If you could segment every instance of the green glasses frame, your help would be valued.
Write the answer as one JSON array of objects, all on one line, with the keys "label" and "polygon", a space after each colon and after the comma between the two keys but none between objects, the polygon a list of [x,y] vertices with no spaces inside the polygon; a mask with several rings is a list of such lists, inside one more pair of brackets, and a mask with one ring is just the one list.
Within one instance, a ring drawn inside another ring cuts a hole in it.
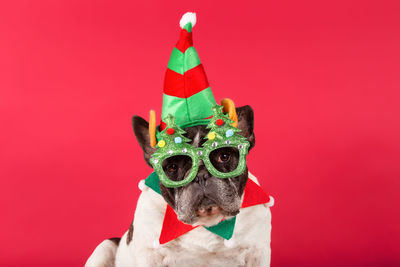
[{"label": "green glasses frame", "polygon": [[[221,144],[213,142],[211,147],[202,147],[198,148],[192,147],[185,147],[180,151],[171,151],[158,158],[152,158],[151,162],[162,184],[167,187],[172,188],[184,186],[194,180],[197,174],[199,166],[199,161],[202,160],[208,171],[214,176],[220,178],[230,178],[235,177],[243,173],[246,167],[246,156],[248,152],[249,144],[247,141],[242,143],[232,142],[228,140]],[[210,160],[210,154],[214,151],[221,148],[225,148],[226,147],[237,148],[239,152],[239,163],[235,170],[225,173],[216,169]],[[171,157],[178,156],[181,155],[191,157],[192,165],[190,172],[183,180],[175,181],[170,179],[166,174],[162,166],[163,161]]]}]

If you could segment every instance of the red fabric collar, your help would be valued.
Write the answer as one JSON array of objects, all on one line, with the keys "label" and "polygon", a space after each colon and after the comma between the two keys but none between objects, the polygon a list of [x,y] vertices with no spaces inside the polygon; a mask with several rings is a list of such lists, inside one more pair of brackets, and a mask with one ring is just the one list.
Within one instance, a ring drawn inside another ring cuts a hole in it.
[{"label": "red fabric collar", "polygon": [[[179,221],[175,212],[168,204],[167,206],[159,240],[160,244],[163,244],[175,239],[194,229],[199,226],[194,226],[182,223],[183,222]],[[261,204],[268,203],[270,199],[269,195],[265,192],[264,192],[262,188],[249,178],[245,187],[243,200],[241,208],[245,208]]]}]

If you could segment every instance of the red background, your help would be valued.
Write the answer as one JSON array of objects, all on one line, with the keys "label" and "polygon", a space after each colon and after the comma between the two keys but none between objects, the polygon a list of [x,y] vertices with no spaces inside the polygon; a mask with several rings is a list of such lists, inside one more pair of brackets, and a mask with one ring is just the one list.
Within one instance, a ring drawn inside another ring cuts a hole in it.
[{"label": "red background", "polygon": [[198,12],[198,23],[194,29],[194,41],[217,100],[230,96],[239,105],[250,104],[255,111],[257,145],[248,158],[249,167],[260,179],[263,187],[276,198],[276,205],[273,209],[272,266],[392,266],[400,264],[399,238],[400,234],[399,194],[400,162],[399,76],[400,66],[400,5],[393,1],[240,1],[200,1],[195,3],[166,1],[3,1],[0,5],[0,181],[1,221],[0,266],[81,266],[98,243],[109,237],[122,235],[131,222],[139,191],[136,184],[152,171],[145,164],[131,128],[131,115],[138,114],[147,118],[149,109],[155,108],[159,119],[162,97],[161,92],[168,58],[179,35],[178,22],[184,11]]}]

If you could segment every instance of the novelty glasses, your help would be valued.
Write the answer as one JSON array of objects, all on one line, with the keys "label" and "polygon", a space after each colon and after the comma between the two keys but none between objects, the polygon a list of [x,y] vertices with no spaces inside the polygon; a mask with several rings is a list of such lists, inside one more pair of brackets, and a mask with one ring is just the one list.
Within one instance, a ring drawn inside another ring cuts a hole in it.
[{"label": "novelty glasses", "polygon": [[[159,133],[156,152],[151,157],[150,162],[158,175],[162,184],[167,187],[171,188],[180,187],[188,184],[196,178],[201,159],[209,172],[214,176],[220,178],[231,178],[242,174],[246,168],[246,157],[250,145],[246,138],[238,134],[239,129],[231,125],[233,122],[229,117],[222,112],[222,107],[217,105],[212,108],[214,114],[206,128],[210,129],[205,138],[206,140],[202,147],[194,147],[188,143],[191,140],[182,135],[186,132],[176,125],[174,116],[170,115],[165,119],[167,126],[164,130]],[[228,161],[235,154],[235,161],[228,166],[224,165],[224,160]],[[181,166],[174,164],[167,164],[173,161],[180,157],[178,162]],[[170,173],[171,165],[174,172]],[[218,157],[218,161],[214,160]],[[180,180],[178,176],[182,177]]]}]

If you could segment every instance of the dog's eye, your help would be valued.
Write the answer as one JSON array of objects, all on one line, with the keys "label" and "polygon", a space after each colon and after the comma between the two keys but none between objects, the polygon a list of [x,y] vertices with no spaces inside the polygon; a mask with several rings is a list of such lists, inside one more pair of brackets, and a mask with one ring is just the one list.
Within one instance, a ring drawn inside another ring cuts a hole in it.
[{"label": "dog's eye", "polygon": [[177,171],[178,167],[177,165],[173,163],[174,164],[169,164],[166,169],[167,169],[168,172],[172,173]]},{"label": "dog's eye", "polygon": [[230,159],[230,154],[229,154],[225,152],[224,152],[220,154],[218,158],[218,162],[222,162],[224,163],[229,161]]}]

